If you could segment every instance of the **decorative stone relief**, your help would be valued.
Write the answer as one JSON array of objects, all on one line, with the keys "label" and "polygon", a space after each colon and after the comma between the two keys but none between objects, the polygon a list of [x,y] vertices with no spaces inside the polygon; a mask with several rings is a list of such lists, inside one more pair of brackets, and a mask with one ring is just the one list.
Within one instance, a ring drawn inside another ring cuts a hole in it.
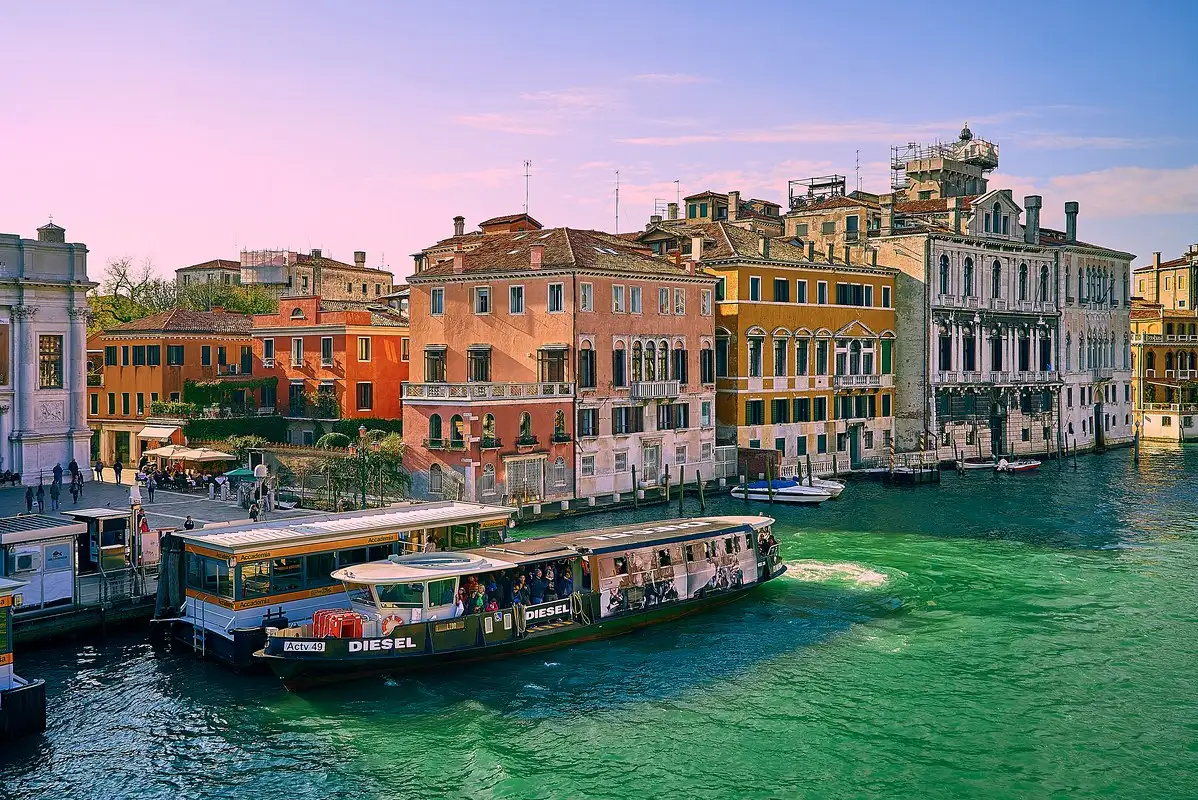
[{"label": "decorative stone relief", "polygon": [[33,319],[36,314],[39,310],[37,306],[23,305],[17,305],[11,307],[11,315],[14,320],[28,320]]},{"label": "decorative stone relief", "polygon": [[79,306],[77,307],[69,307],[67,310],[69,316],[73,319],[87,321],[92,317],[92,312],[87,306]]},{"label": "decorative stone relief", "polygon": [[44,423],[63,422],[65,417],[65,402],[62,400],[48,400],[39,402],[38,417],[39,421]]}]

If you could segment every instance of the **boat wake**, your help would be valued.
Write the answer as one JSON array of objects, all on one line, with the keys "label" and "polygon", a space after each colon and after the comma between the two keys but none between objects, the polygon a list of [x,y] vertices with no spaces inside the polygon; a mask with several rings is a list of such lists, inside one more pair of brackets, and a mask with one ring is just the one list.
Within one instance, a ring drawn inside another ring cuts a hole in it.
[{"label": "boat wake", "polygon": [[795,580],[810,582],[831,582],[846,583],[860,587],[877,588],[886,584],[891,579],[889,575],[861,565],[847,562],[831,563],[808,560],[786,562],[787,571],[785,576]]}]

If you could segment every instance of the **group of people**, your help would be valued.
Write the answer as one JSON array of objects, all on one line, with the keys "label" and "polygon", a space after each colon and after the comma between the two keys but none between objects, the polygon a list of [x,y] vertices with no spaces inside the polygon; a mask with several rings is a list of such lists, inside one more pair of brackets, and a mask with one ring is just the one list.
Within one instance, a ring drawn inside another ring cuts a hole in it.
[{"label": "group of people", "polygon": [[53,470],[53,478],[48,491],[40,478],[36,491],[33,486],[27,487],[25,497],[27,512],[32,513],[35,502],[39,513],[43,513],[46,509],[47,493],[49,496],[50,510],[58,510],[64,481],[64,474],[70,474],[70,486],[68,490],[75,505],[83,494],[84,484],[82,473],[76,460],[72,459],[69,463],[65,473],[60,463],[56,464]]},{"label": "group of people", "polygon": [[[535,605],[568,597],[574,592],[574,576],[570,561],[565,559],[532,565],[527,568],[519,568],[467,576],[458,590],[455,600],[454,616],[495,611],[517,605]],[[589,590],[590,577],[588,563],[584,560],[582,564],[582,589]]]}]

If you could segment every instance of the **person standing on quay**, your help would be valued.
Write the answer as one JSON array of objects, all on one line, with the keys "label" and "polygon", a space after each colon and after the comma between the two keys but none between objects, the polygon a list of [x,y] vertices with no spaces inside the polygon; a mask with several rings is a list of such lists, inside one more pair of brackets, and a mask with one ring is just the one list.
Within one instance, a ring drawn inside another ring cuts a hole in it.
[{"label": "person standing on quay", "polygon": [[97,458],[94,468],[97,483],[103,483],[103,472],[104,466],[103,461],[99,458]]},{"label": "person standing on quay", "polygon": [[114,463],[113,467],[115,476],[115,483],[120,484],[121,480],[121,476],[123,469],[123,465],[119,457]]},{"label": "person standing on quay", "polygon": [[81,472],[77,472],[75,476],[74,484],[78,497],[82,497],[84,490],[84,480]]},{"label": "person standing on quay", "polygon": [[152,503],[154,500],[154,495],[157,484],[153,474],[147,477],[146,485],[148,497],[148,501]]},{"label": "person standing on quay", "polygon": [[77,505],[78,501],[79,493],[79,484],[73,479],[71,486],[69,490],[72,496],[73,504]]},{"label": "person standing on quay", "polygon": [[80,473],[80,469],[77,461],[73,457],[68,465],[68,470],[71,476],[72,484],[76,481]]},{"label": "person standing on quay", "polygon": [[39,513],[43,513],[45,506],[45,489],[39,478],[39,483],[35,495],[38,507]]},{"label": "person standing on quay", "polygon": [[62,484],[63,469],[60,463],[56,463],[55,467],[53,469],[53,484]]},{"label": "person standing on quay", "polygon": [[49,491],[51,503],[51,510],[59,510],[59,503],[61,487],[61,482],[56,480],[52,483]]},{"label": "person standing on quay", "polygon": [[25,495],[25,499],[28,513],[32,513],[34,498],[34,491],[32,486],[28,486]]}]

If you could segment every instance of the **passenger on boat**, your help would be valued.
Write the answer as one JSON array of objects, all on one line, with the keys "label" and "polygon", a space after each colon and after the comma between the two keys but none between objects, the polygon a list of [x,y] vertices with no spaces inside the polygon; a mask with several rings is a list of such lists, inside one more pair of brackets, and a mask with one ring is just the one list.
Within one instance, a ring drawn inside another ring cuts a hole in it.
[{"label": "passenger on boat", "polygon": [[546,586],[543,598],[544,602],[550,602],[558,599],[557,586],[554,568],[550,565],[545,568],[545,580]]},{"label": "passenger on boat", "polygon": [[499,610],[499,602],[493,598],[488,600],[484,610],[487,612],[493,612]]},{"label": "passenger on boat", "polygon": [[557,588],[559,597],[569,597],[573,592],[573,585],[572,570],[568,563],[561,572],[558,579],[558,584]]},{"label": "passenger on boat", "polygon": [[518,597],[518,602],[523,605],[529,605],[531,602],[531,594],[529,586],[524,575],[517,576],[516,584],[513,589],[513,597],[514,603]]},{"label": "passenger on boat", "polygon": [[465,588],[463,587],[458,590],[455,600],[453,615],[454,618],[463,616],[466,612],[466,601],[467,597]]},{"label": "passenger on boat", "polygon": [[480,585],[476,584],[469,606],[469,612],[475,614],[482,613],[486,605],[485,589]]},{"label": "passenger on boat", "polygon": [[581,585],[582,591],[587,592],[591,591],[591,580],[590,565],[588,560],[584,559],[582,561],[582,568]]},{"label": "passenger on boat", "polygon": [[544,602],[544,598],[548,583],[544,578],[544,574],[542,569],[538,567],[529,582],[530,586],[531,603],[534,605]]}]

